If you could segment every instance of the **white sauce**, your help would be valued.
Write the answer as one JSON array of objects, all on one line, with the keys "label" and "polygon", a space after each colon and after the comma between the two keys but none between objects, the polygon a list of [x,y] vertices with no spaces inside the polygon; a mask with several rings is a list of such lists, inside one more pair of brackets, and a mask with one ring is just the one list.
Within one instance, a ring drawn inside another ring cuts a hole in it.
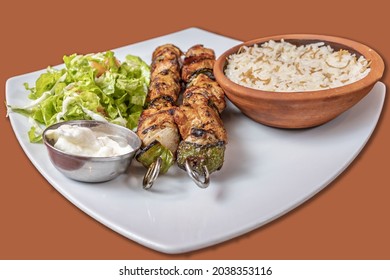
[{"label": "white sauce", "polygon": [[123,137],[114,135],[110,135],[100,132],[94,131],[90,128],[64,124],[56,129],[46,131],[46,137],[55,142],[54,147],[62,151],[67,153],[81,156],[98,157],[106,157],[122,155],[133,151],[133,149]]}]

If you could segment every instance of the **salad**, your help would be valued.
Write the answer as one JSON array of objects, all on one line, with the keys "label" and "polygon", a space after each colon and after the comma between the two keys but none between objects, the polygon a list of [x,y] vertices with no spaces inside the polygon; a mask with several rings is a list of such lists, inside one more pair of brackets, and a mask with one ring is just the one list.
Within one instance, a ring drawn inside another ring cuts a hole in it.
[{"label": "salad", "polygon": [[145,103],[150,77],[150,68],[141,58],[128,54],[123,62],[119,62],[112,51],[106,52],[83,55],[75,54],[63,57],[65,67],[61,69],[56,69],[49,66],[46,72],[40,75],[32,87],[25,82],[24,86],[29,93],[28,98],[32,100],[31,104],[21,107],[7,105],[8,112],[12,111],[28,116],[31,124],[31,128],[28,133],[30,142],[42,142],[42,125],[46,126],[63,121],[83,119],[90,119],[110,122],[121,125],[133,130],[137,127],[139,117]]}]

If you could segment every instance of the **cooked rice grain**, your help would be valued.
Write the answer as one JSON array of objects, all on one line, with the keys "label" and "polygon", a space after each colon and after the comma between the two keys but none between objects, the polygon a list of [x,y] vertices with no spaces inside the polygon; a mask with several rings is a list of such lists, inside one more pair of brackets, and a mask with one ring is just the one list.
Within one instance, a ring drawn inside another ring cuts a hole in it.
[{"label": "cooked rice grain", "polygon": [[225,70],[225,75],[234,82],[247,87],[268,91],[287,92],[312,91],[338,87],[352,83],[365,77],[370,72],[370,61],[366,60],[363,56],[358,57],[346,50],[335,51],[328,45],[322,42],[299,46],[294,45],[283,40],[277,42],[272,40],[259,45],[255,45],[250,47],[246,46],[242,47],[239,52],[228,57],[228,63]]}]

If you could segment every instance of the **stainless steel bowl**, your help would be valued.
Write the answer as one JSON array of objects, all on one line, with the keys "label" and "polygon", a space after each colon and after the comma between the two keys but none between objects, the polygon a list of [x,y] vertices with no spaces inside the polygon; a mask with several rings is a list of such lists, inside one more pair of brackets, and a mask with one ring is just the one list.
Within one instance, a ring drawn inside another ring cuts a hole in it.
[{"label": "stainless steel bowl", "polygon": [[[88,182],[101,182],[108,181],[127,171],[135,154],[141,145],[141,141],[137,135],[132,131],[124,127],[110,123],[88,120],[76,120],[74,121],[68,121],[55,124],[46,128],[43,133],[43,141],[47,149],[51,161],[56,168],[66,176],[77,181]],[[66,153],[54,147],[53,141],[48,138],[46,134],[49,130],[57,128],[64,124],[75,125],[83,127],[87,127],[95,131],[106,133],[110,135],[115,135],[120,136],[126,139],[128,143],[133,149],[133,151],[119,156],[105,157],[95,157],[74,155]]]}]

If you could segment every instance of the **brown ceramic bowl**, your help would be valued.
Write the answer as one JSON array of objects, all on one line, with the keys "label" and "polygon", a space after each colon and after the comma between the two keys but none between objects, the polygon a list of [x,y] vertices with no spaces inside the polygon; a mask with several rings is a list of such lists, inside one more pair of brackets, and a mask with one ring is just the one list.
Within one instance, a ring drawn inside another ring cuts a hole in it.
[{"label": "brown ceramic bowl", "polygon": [[[282,128],[306,128],[321,125],[333,119],[353,106],[357,103],[370,92],[376,82],[382,77],[384,70],[384,63],[379,54],[369,47],[357,42],[342,38],[322,35],[298,34],[289,34],[262,38],[249,41],[236,46],[223,53],[217,60],[214,66],[214,74],[217,81],[225,91],[227,98],[234,104],[246,115],[257,122],[270,126]],[[335,52],[342,48],[358,56],[363,55],[367,60],[371,60],[371,69],[368,75],[362,79],[347,85],[331,89],[327,89],[315,91],[292,92],[272,92],[253,89],[239,85],[233,82],[225,76],[224,71],[227,61],[228,56],[237,52],[241,46],[252,46],[255,44],[260,44],[270,40],[279,41],[282,39],[296,45],[304,45],[319,42],[324,42],[334,48]]]}]

